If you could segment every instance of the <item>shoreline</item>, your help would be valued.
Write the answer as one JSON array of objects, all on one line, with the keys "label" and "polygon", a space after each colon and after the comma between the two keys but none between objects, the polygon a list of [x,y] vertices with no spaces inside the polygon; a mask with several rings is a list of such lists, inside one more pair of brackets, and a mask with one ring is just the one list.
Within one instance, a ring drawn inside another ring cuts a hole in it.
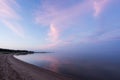
[{"label": "shoreline", "polygon": [[0,54],[0,60],[1,58],[0,63],[0,80],[74,80],[70,78],[69,78],[57,73],[47,70],[43,68],[38,67],[34,65],[27,63],[16,58],[11,54]]}]

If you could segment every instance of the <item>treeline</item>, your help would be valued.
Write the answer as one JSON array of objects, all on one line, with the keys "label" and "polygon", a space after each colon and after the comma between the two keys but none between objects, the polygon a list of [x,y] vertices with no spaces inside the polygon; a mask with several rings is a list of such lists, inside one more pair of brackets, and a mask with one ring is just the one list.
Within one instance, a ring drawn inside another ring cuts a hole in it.
[{"label": "treeline", "polygon": [[7,54],[11,54],[9,53],[15,54],[19,54],[17,55],[22,54],[30,54],[34,53],[34,51],[22,50],[16,50],[6,49],[0,48],[0,53]]}]

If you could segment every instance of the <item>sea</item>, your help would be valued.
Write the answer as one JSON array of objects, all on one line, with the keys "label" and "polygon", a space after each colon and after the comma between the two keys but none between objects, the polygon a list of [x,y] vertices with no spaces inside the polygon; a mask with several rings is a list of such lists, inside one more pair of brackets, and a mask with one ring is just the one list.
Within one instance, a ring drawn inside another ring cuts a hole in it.
[{"label": "sea", "polygon": [[37,53],[25,55],[15,55],[15,57],[21,60],[26,62],[37,66],[40,67],[44,68],[57,73],[64,75],[64,76],[73,78],[75,80],[120,80],[120,54],[117,50],[109,51],[111,50],[105,51],[99,51],[95,50],[97,51],[65,51],[54,52],[42,53]]}]

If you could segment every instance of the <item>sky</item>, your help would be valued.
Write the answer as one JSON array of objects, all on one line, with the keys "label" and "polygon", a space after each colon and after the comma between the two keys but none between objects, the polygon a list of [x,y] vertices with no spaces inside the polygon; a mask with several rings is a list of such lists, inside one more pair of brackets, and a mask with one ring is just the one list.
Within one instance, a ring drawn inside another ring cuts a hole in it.
[{"label": "sky", "polygon": [[107,47],[111,46],[116,48],[120,48],[120,10],[120,0],[0,0],[0,47],[2,48],[17,49],[40,50],[57,50],[77,49],[84,48],[82,47],[90,48],[90,46],[94,46],[95,47],[96,45],[100,47],[100,45]]}]

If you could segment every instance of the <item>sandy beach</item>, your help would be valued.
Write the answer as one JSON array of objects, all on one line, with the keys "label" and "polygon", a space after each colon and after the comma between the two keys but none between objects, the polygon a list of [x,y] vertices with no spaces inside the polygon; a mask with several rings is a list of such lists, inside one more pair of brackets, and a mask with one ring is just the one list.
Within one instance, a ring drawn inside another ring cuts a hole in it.
[{"label": "sandy beach", "polygon": [[73,79],[68,78],[62,75],[48,70],[41,68],[38,67],[24,62],[13,57],[13,55],[9,54],[0,54],[0,80],[73,80]]}]

